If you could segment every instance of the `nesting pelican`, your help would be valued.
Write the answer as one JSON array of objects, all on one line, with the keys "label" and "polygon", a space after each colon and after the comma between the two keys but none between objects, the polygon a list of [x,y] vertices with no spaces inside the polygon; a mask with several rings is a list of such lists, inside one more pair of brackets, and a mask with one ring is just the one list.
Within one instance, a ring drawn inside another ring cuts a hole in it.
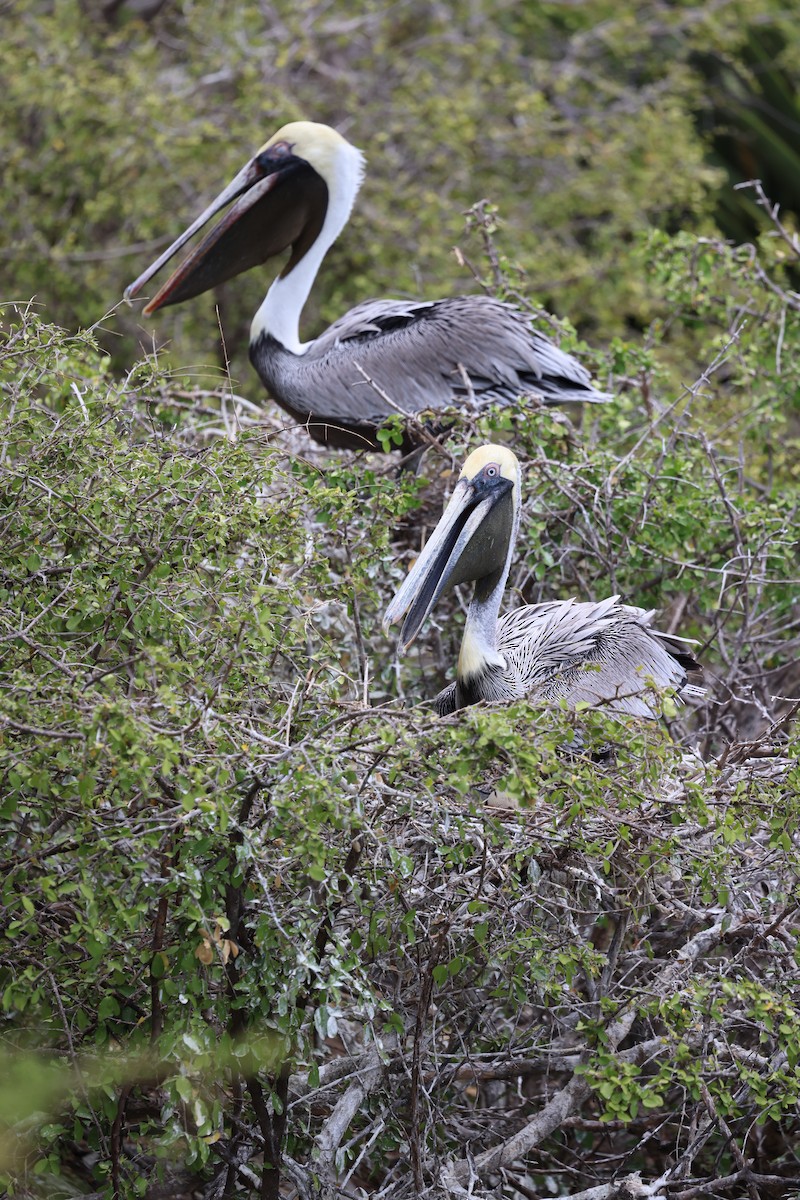
[{"label": "nesting pelican", "polygon": [[475,582],[459,655],[456,680],[439,694],[434,703],[442,716],[482,700],[497,702],[526,697],[604,705],[609,711],[648,718],[659,715],[659,690],[669,688],[687,695],[703,693],[687,684],[686,669],[700,669],[684,640],[651,629],[652,612],[619,603],[618,595],[599,602],[557,601],[524,606],[498,617],[518,532],[521,508],[521,471],[518,459],[506,446],[486,445],[469,454],[444,515],[386,611],[384,628],[404,618],[399,641],[403,651],[410,646],[439,598],[456,583]]},{"label": "nesting pelican", "polygon": [[481,295],[432,301],[369,300],[354,307],[313,341],[300,342],[299,318],[324,257],[348,221],[364,172],[363,154],[328,125],[296,121],[278,130],[201,214],[124,293],[129,301],[193,236],[226,207],[227,212],[186,257],[143,309],[146,315],[198,295],[289,249],[290,255],[250,324],[250,358],[271,396],[318,441],[335,446],[377,447],[376,429],[397,410],[409,415],[456,406],[511,402],[528,393],[547,404],[610,399],[592,386],[589,371],[532,327],[530,317],[512,305]]}]

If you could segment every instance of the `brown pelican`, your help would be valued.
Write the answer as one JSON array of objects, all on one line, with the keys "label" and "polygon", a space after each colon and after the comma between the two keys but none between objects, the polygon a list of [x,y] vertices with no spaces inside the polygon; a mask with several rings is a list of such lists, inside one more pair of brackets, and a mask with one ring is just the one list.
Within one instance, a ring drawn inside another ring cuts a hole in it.
[{"label": "brown pelican", "polygon": [[442,518],[389,606],[384,619],[384,629],[404,617],[400,638],[401,649],[408,649],[440,596],[455,584],[474,581],[475,588],[467,616],[455,679],[434,701],[441,716],[482,700],[497,702],[525,697],[602,704],[613,712],[653,718],[659,711],[658,689],[671,688],[690,696],[703,692],[686,684],[686,669],[700,669],[683,639],[664,635],[649,627],[653,613],[619,603],[618,595],[599,602],[558,601],[522,606],[497,619],[518,532],[521,507],[521,470],[517,458],[506,446],[486,445],[469,454]]},{"label": "brown pelican", "polygon": [[271,285],[251,324],[250,358],[271,396],[318,440],[335,446],[376,447],[376,428],[395,411],[411,414],[467,403],[483,405],[534,393],[544,404],[611,398],[593,388],[588,371],[531,326],[530,318],[515,307],[483,295],[434,301],[371,300],[354,307],[313,341],[300,342],[298,321],[324,256],[346,224],[363,177],[364,155],[334,130],[319,123],[297,122],[281,127],[189,227],[124,293],[129,301],[209,220],[229,205],[228,211],[182,262],[143,309],[146,314],[196,296],[292,247],[289,260]]}]

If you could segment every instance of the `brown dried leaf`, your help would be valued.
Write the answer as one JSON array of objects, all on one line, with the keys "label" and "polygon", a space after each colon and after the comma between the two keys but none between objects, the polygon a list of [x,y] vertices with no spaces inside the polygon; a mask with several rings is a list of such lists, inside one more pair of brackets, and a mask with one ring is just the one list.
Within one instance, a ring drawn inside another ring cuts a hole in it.
[{"label": "brown dried leaf", "polygon": [[195,955],[204,965],[208,965],[213,961],[214,955],[213,949],[210,941],[205,937],[195,950]]}]

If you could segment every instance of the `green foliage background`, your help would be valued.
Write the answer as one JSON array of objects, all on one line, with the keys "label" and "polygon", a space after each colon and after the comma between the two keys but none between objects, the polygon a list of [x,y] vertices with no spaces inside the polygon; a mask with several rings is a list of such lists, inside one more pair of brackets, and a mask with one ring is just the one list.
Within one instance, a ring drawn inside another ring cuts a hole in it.
[{"label": "green foliage background", "polygon": [[[160,1178],[213,1194],[277,1194],[275,1140],[309,1187],[359,1164],[358,1187],[377,1190],[398,1161],[435,1192],[447,1161],[504,1135],[456,1081],[462,1054],[529,1059],[569,1034],[592,1117],[619,1124],[617,1150],[636,1169],[656,1176],[704,1108],[703,1087],[745,1152],[790,1177],[798,1087],[798,773],[789,722],[798,655],[798,261],[792,210],[799,174],[787,80],[798,78],[797,4],[579,4],[271,4],[240,0],[224,7],[164,3],[143,19],[128,5],[10,3],[0,41],[3,226],[0,757],[3,1049],[10,1085],[0,1087],[0,1166],[14,1195],[141,1195]],[[529,305],[619,398],[574,426],[547,412],[505,410],[457,427],[418,478],[397,478],[385,459],[317,454],[222,386],[225,360],[244,399],[267,405],[245,359],[249,319],[266,286],[258,271],[147,324],[117,302],[123,288],[280,123],[300,116],[331,122],[368,153],[369,172],[351,224],[326,261],[306,315],[310,333],[360,299],[383,294],[433,297],[484,285]],[[528,494],[512,590],[524,600],[620,592],[701,641],[711,701],[693,717],[623,730],[602,716],[513,708],[438,723],[420,703],[445,680],[458,649],[458,604],[442,610],[423,649],[399,668],[378,622],[467,447],[497,436],[512,442],[527,466]],[[312,1102],[341,1034],[365,1053],[378,1044],[386,1076],[355,1118],[354,1146],[322,1153],[334,1093]],[[786,186],[782,236],[751,192],[731,192],[743,161]],[[655,970],[690,955],[696,930],[720,925],[704,962],[659,996]],[[717,1124],[693,1163],[699,1177],[739,1169],[731,1140]],[[472,789],[486,778],[531,811],[502,819]],[[552,1178],[556,1138],[526,1160],[531,1188]],[[643,1112],[666,1130],[664,1156],[641,1146]],[[433,1091],[407,1085],[409,1060],[438,1073]],[[635,1056],[651,1037],[667,1047],[655,1063]],[[752,751],[777,759],[773,773],[747,768]],[[625,1051],[615,1041],[626,1012],[637,1019]],[[563,756],[577,726],[588,753]],[[535,1091],[515,1115],[528,1121],[541,1101]],[[610,741],[611,768],[589,759]],[[577,1155],[585,1135],[559,1131]],[[458,243],[480,279],[451,255]]]},{"label": "green foliage background", "polygon": [[[368,153],[369,173],[350,228],[327,260],[307,315],[312,331],[362,297],[387,294],[433,297],[474,286],[450,255],[462,235],[462,211],[486,196],[498,205],[504,222],[503,245],[523,267],[540,302],[573,320],[599,343],[646,325],[666,311],[659,281],[641,263],[641,236],[651,229],[712,234],[720,196],[732,196],[717,156],[697,127],[726,128],[727,113],[698,64],[700,54],[745,73],[752,6],[740,1],[718,5],[707,15],[695,5],[534,4],[521,6],[269,4],[238,0],[221,16],[213,6],[165,4],[148,23],[125,8],[12,2],[0,56],[5,87],[0,102],[0,155],[3,167],[6,296],[23,299],[37,294],[53,319],[70,328],[93,325],[119,299],[123,288],[280,123],[303,116],[333,123]],[[261,398],[245,364],[248,321],[265,286],[258,272],[142,329],[134,313],[122,309],[103,335],[117,363],[131,362],[137,340],[171,343],[172,359],[197,376],[201,363],[225,361],[220,349],[213,353],[214,303],[219,303],[235,377],[251,396]],[[756,27],[770,26],[783,50],[775,59],[787,70],[797,70],[793,5],[761,4]],[[800,168],[796,147],[784,136],[782,166]],[[691,361],[681,343],[673,363],[684,382]]]}]

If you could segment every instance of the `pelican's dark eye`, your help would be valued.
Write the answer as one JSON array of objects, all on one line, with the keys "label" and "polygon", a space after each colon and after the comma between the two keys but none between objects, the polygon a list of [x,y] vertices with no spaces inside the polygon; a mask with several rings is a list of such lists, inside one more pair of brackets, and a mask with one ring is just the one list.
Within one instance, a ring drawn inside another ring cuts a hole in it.
[{"label": "pelican's dark eye", "polygon": [[258,154],[255,161],[259,169],[265,174],[272,173],[275,169],[276,161],[291,156],[292,152],[292,146],[288,143],[284,141],[280,141],[266,148]]}]

